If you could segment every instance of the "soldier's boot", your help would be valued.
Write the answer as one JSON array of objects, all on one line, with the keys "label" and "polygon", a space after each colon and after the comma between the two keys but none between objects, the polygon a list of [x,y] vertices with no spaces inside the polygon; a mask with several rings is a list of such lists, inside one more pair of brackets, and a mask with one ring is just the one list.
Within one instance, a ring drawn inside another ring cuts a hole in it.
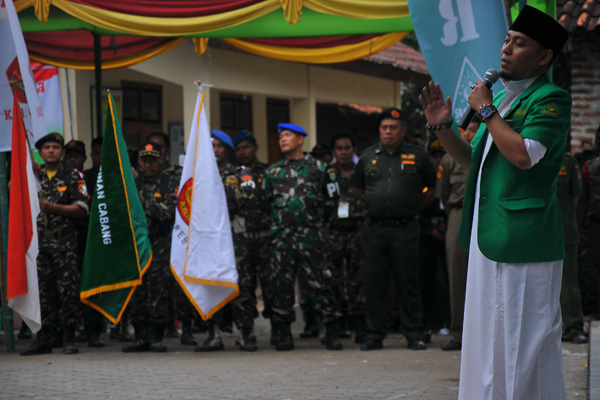
[{"label": "soldier's boot", "polygon": [[221,351],[225,349],[221,336],[219,327],[214,322],[210,322],[208,331],[210,336],[206,339],[203,343],[196,346],[194,350],[196,352],[206,352]]},{"label": "soldier's boot", "polygon": [[50,335],[47,328],[42,328],[37,334],[36,340],[26,349],[20,352],[20,356],[27,356],[34,355],[47,354],[52,353],[52,347],[50,343]]},{"label": "soldier's boot", "polygon": [[49,339],[52,348],[62,348],[63,346],[64,332],[61,330],[55,330],[50,334]]},{"label": "soldier's boot", "polygon": [[134,331],[134,340],[122,346],[122,352],[141,352],[149,350],[149,343],[147,339],[147,324],[143,323],[133,323]]},{"label": "soldier's boot", "polygon": [[305,312],[304,316],[305,322],[305,326],[303,332],[300,333],[300,338],[304,339],[309,338],[319,338],[319,323],[316,315],[314,311],[308,311],[310,312]]},{"label": "soldier's boot", "polygon": [[347,316],[345,315],[340,318],[337,319],[338,326],[339,332],[339,338],[344,339],[352,338],[351,337],[352,335],[347,326]]},{"label": "soldier's boot", "polygon": [[63,353],[68,355],[73,354],[78,354],[79,350],[75,343],[75,326],[68,326],[65,330],[63,340]]},{"label": "soldier's boot", "polygon": [[358,344],[363,344],[366,340],[366,336],[365,323],[364,316],[360,315],[361,316],[355,316],[354,318],[355,334],[355,338],[354,342]]},{"label": "soldier's boot", "polygon": [[240,338],[235,342],[239,345],[240,350],[245,351],[253,352],[259,350],[255,343],[252,339],[252,328],[242,328]]},{"label": "soldier's boot", "polygon": [[274,346],[278,343],[280,336],[280,332],[279,328],[276,323],[275,324],[271,318],[270,323],[270,328],[271,326],[270,333],[270,345]]},{"label": "soldier's boot", "polygon": [[32,331],[30,329],[24,321],[22,321],[21,324],[18,334],[18,339],[31,339],[32,335]]},{"label": "soldier's boot", "polygon": [[289,351],[294,349],[294,344],[293,337],[291,331],[291,322],[277,322],[279,333],[279,339],[275,346],[276,351]]},{"label": "soldier's boot", "polygon": [[[351,338],[351,333],[346,327],[346,317],[336,318],[335,323],[337,324],[338,330],[338,337],[341,339],[346,339]],[[327,335],[326,335],[321,338],[321,344],[323,345],[327,345],[328,341]]]},{"label": "soldier's boot", "polygon": [[188,320],[184,321],[181,321],[182,327],[182,331],[180,339],[180,343],[183,345],[191,346],[195,346],[198,344],[196,339],[194,338],[192,330],[192,322]]},{"label": "soldier's boot", "polygon": [[326,340],[326,348],[330,350],[342,350],[343,346],[339,338],[338,325],[336,321],[332,321],[326,324],[326,332],[325,336]]},{"label": "soldier's boot", "polygon": [[176,328],[175,324],[175,320],[171,320],[170,322],[166,324],[166,337],[169,338],[180,338],[180,335]]},{"label": "soldier's boot", "polygon": [[149,333],[148,337],[149,339],[149,351],[154,352],[167,352],[167,346],[163,343],[165,328],[165,324],[153,323],[148,323]]},{"label": "soldier's boot", "polygon": [[118,334],[118,338],[119,342],[131,342],[134,338],[130,335],[129,330],[129,325],[127,320],[122,319],[118,325],[119,325]]}]

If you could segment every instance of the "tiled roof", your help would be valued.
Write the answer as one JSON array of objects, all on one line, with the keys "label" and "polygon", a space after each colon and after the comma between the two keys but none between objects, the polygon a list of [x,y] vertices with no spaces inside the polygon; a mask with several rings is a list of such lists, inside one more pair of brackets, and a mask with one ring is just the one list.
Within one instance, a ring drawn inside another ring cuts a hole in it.
[{"label": "tiled roof", "polygon": [[398,41],[397,43],[384,50],[363,59],[380,64],[387,64],[395,67],[425,75],[429,75],[429,71],[426,64],[422,53]]},{"label": "tiled roof", "polygon": [[557,18],[560,23],[569,33],[580,31],[600,31],[600,0],[557,0]]}]

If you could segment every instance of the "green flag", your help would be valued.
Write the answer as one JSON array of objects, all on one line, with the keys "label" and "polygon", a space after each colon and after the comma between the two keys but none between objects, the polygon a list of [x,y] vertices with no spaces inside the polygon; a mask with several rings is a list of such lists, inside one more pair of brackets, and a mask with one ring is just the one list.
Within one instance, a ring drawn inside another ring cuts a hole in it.
[{"label": "green flag", "polygon": [[150,264],[152,255],[145,215],[140,201],[112,96],[109,91],[108,96],[108,106],[102,146],[102,162],[91,204],[89,228],[83,268],[80,295],[83,302],[99,311],[115,324],[118,322],[137,285],[141,284],[142,276]]}]

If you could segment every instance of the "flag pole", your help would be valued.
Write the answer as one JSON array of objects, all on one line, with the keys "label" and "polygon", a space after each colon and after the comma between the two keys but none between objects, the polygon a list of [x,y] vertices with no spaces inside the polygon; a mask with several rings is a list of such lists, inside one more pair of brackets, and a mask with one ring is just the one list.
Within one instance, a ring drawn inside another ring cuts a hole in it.
[{"label": "flag pole", "polygon": [[6,351],[10,352],[14,351],[14,328],[13,311],[8,307],[6,282],[7,276],[7,256],[8,222],[8,183],[6,161],[7,163],[6,152],[0,152],[0,242],[0,254],[2,266],[2,278],[1,282],[2,302],[2,316],[3,326],[6,336]]}]

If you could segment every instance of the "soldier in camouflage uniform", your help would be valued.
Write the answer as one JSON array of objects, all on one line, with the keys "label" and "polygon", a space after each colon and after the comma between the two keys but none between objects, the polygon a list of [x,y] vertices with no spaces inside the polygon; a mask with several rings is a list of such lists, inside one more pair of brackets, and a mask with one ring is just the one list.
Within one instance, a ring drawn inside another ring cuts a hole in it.
[{"label": "soldier in camouflage uniform", "polygon": [[[171,273],[171,293],[169,301],[169,306],[171,315],[174,319],[168,323],[166,331],[167,337],[180,338],[180,343],[184,345],[194,346],[198,344],[193,336],[192,329],[192,322],[194,318],[199,317],[194,307],[173,275]],[[179,186],[183,169],[181,166],[170,163],[169,159],[170,149],[170,139],[167,134],[160,132],[154,132],[146,137],[146,142],[156,143],[162,147],[161,156],[161,161],[163,166],[162,171],[172,177]],[[176,331],[174,318],[181,322],[182,331],[181,335]]]},{"label": "soldier in camouflage uniform", "polygon": [[136,352],[143,351],[164,352],[168,349],[163,342],[165,326],[171,319],[169,310],[170,280],[172,276],[170,265],[171,232],[174,221],[177,199],[176,193],[178,186],[173,178],[162,171],[161,152],[161,146],[148,142],[140,150],[138,156],[139,173],[136,182],[142,205],[147,219],[148,231],[152,252],[152,262],[143,276],[142,283],[134,292],[130,304],[130,319],[135,330],[135,337],[134,341],[122,347],[122,352]]},{"label": "soldier in camouflage uniform", "polygon": [[[261,187],[265,171],[268,165],[259,161],[256,157],[258,146],[254,137],[250,131],[242,130],[235,135],[233,141],[237,163],[241,166],[236,168],[234,173],[235,183],[233,190],[235,197],[235,203],[229,207],[232,226],[238,275],[239,295],[232,304],[234,320],[241,332],[241,336],[237,343],[241,350],[248,351],[257,351],[253,334],[254,320],[258,316],[256,292],[258,280],[260,284],[264,303],[263,315],[266,319],[271,317],[271,293],[269,255],[270,231],[270,216],[262,201],[261,192]],[[226,184],[227,192],[230,186]]]},{"label": "soldier in camouflage uniform", "polygon": [[353,179],[355,166],[353,161],[354,149],[354,138],[348,134],[343,133],[332,136],[331,145],[336,162],[328,168],[328,172],[335,174],[341,195],[336,203],[336,209],[329,225],[329,264],[336,281],[338,298],[342,305],[342,312],[352,320],[356,331],[355,342],[362,343],[365,339],[365,300],[363,287],[364,277],[364,263],[362,257],[362,249],[361,230],[364,218],[364,203],[356,197],[353,186]]},{"label": "soldier in camouflage uniform", "polygon": [[271,261],[273,289],[272,314],[271,319],[275,329],[276,351],[292,350],[294,346],[291,330],[291,324],[295,319],[294,305],[295,301],[294,286],[297,274],[301,286],[305,288],[304,295],[310,296],[312,306],[319,314],[327,329],[325,342],[329,350],[342,350],[342,345],[339,340],[336,319],[339,315],[337,300],[333,291],[333,277],[327,264],[325,228],[324,223],[327,198],[338,194],[336,182],[327,182],[326,166],[301,150],[306,133],[301,127],[293,124],[279,124],[279,144],[285,158],[269,167],[265,173],[263,184],[264,195],[271,209],[272,230]]},{"label": "soldier in camouflage uniform", "polygon": [[[91,307],[84,305],[82,315],[83,313],[84,326],[80,336],[76,337],[80,341],[87,341],[89,347],[99,348],[104,346],[103,342],[100,338],[104,325],[105,319],[101,313]],[[65,155],[63,163],[77,171],[81,178],[85,180],[88,193],[88,201],[90,200],[95,188],[95,179],[92,184],[87,176],[81,173],[84,164],[86,160],[85,149],[85,145],[82,141],[70,140],[65,146]],[[81,218],[74,219],[73,223],[77,233],[78,265],[81,273],[83,266],[89,223],[89,214]]]},{"label": "soldier in camouflage uniform", "polygon": [[[236,168],[229,162],[229,156],[233,148],[233,144],[228,134],[219,130],[213,129],[211,135],[214,153],[220,175],[224,185],[227,204],[229,212],[230,222],[235,212],[236,205],[235,194],[234,192],[238,185],[238,180],[235,175]],[[221,309],[207,321],[209,337],[202,343],[197,345],[195,349],[196,352],[208,352],[224,350],[224,346],[220,332],[220,327],[223,323],[225,319],[224,312],[228,310]],[[229,303],[224,307],[231,307]]]},{"label": "soldier in camouflage uniform", "polygon": [[75,344],[75,329],[81,319],[81,305],[79,296],[81,275],[78,266],[77,239],[73,219],[85,216],[89,210],[86,184],[84,179],[73,169],[62,164],[61,158],[64,154],[64,140],[60,134],[51,133],[38,140],[35,145],[45,163],[41,168],[39,176],[42,189],[39,195],[40,213],[37,219],[39,250],[37,261],[39,292],[42,321],[42,327],[36,339],[28,349],[22,351],[20,355],[33,355],[53,352],[50,342],[50,328],[55,310],[54,303],[55,295],[60,299],[60,305],[58,309],[60,326],[64,327],[63,354],[75,354],[79,352]]}]

